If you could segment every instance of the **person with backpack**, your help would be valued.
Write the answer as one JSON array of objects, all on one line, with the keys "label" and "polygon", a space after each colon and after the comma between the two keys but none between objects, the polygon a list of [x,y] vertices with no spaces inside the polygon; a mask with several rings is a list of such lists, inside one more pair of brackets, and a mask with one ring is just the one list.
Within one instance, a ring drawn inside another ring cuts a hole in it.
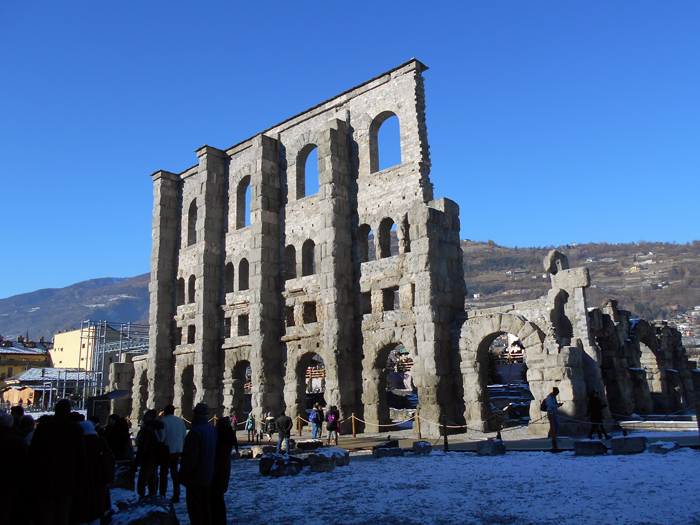
[{"label": "person with backpack", "polygon": [[248,415],[248,417],[245,423],[245,429],[247,433],[247,438],[248,442],[254,442],[256,434],[256,422],[254,417],[252,411]]},{"label": "person with backpack", "polygon": [[325,418],[327,423],[326,427],[328,432],[328,445],[330,445],[332,441],[334,446],[338,444],[339,413],[335,405],[334,405],[332,405]]},{"label": "person with backpack", "polygon": [[550,425],[549,436],[552,440],[552,446],[554,451],[558,450],[556,436],[560,426],[559,420],[557,416],[558,408],[564,404],[562,403],[557,403],[557,397],[560,390],[555,386],[552,391],[542,403],[541,408],[545,408]]},{"label": "person with backpack", "polygon": [[319,403],[316,403],[313,409],[309,415],[309,420],[312,426],[312,439],[321,439],[322,429],[322,423],[324,420],[324,415]]}]

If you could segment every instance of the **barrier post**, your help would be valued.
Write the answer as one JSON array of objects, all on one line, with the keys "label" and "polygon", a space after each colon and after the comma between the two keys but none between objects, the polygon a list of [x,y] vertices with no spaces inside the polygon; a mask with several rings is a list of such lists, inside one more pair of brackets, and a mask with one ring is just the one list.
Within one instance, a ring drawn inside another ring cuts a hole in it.
[{"label": "barrier post", "polygon": [[444,451],[447,452],[448,450],[448,446],[447,425],[447,420],[446,415],[443,415],[443,423],[444,443]]},{"label": "barrier post", "polygon": [[214,427],[215,426],[216,426],[218,420],[216,414],[215,414],[212,419]]},{"label": "barrier post", "polygon": [[301,438],[302,434],[302,430],[301,417],[299,414],[297,417],[298,434]]},{"label": "barrier post", "polygon": [[355,417],[354,413],[351,414],[352,426],[352,430],[353,438],[356,438],[356,430]]},{"label": "barrier post", "polygon": [[419,415],[420,411],[420,407],[416,407],[415,419],[417,426],[417,436],[419,440],[422,439],[421,433],[420,420]]}]

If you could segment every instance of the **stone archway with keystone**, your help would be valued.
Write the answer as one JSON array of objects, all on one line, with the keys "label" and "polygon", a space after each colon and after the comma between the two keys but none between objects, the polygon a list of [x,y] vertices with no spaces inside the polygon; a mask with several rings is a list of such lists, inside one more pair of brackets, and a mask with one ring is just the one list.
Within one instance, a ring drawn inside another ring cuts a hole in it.
[{"label": "stone archway with keystone", "polygon": [[[530,384],[543,381],[545,374],[544,346],[545,334],[539,326],[520,315],[508,313],[494,313],[467,319],[461,329],[459,343],[460,367],[463,388],[464,418],[468,427],[486,431],[495,429],[487,388],[488,380],[488,351],[490,346],[498,336],[508,333],[518,337],[525,348],[526,360],[528,368],[527,377]],[[531,418],[534,416],[531,405]]]}]

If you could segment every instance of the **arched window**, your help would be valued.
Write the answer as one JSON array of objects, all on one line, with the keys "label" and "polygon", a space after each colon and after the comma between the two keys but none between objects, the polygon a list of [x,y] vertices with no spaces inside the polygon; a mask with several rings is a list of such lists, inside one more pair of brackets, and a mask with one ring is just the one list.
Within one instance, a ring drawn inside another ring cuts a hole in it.
[{"label": "arched window", "polygon": [[296,167],[296,198],[298,199],[318,193],[319,189],[318,150],[315,144],[308,144],[301,149],[297,158]]},{"label": "arched window", "polygon": [[316,273],[315,260],[315,243],[310,239],[305,241],[302,247],[302,276],[312,275]]},{"label": "arched window", "polygon": [[370,239],[372,231],[370,226],[366,224],[362,224],[357,230],[358,262],[361,263],[371,260],[370,253],[370,242],[371,240],[373,245],[373,237]]},{"label": "arched window", "polygon": [[188,215],[188,225],[187,246],[190,246],[197,243],[197,239],[196,225],[197,219],[197,203],[195,198],[190,205]]},{"label": "arched window", "polygon": [[400,125],[398,117],[392,112],[387,111],[379,114],[374,120],[370,126],[369,141],[370,139],[370,174],[397,165],[401,164],[401,148]]},{"label": "arched window", "polygon": [[230,293],[234,291],[234,267],[232,262],[228,262],[225,267],[225,276],[224,289],[225,293]]},{"label": "arched window", "polygon": [[395,232],[396,226],[391,218],[386,218],[381,221],[379,228],[379,240],[380,258],[384,258],[399,254],[398,253],[398,244],[392,242],[392,232]]},{"label": "arched window", "polygon": [[293,245],[289,245],[285,248],[284,257],[285,279],[286,280],[296,279],[296,250]]},{"label": "arched window", "polygon": [[188,303],[194,303],[195,301],[195,291],[196,279],[194,275],[193,275],[189,277],[188,288]]},{"label": "arched window", "polygon": [[249,289],[249,262],[245,258],[240,261],[239,266],[239,291],[245,290]]},{"label": "arched window", "polygon": [[195,343],[195,339],[196,331],[195,325],[189,325],[188,328],[188,332],[187,343],[189,344],[193,344]]},{"label": "arched window", "polygon": [[185,282],[184,278],[177,279],[176,288],[176,306],[185,305]]},{"label": "arched window", "polygon": [[250,185],[250,176],[245,176],[240,180],[237,190],[236,197],[237,195],[236,210],[236,229],[241,229],[250,225],[251,190]]}]

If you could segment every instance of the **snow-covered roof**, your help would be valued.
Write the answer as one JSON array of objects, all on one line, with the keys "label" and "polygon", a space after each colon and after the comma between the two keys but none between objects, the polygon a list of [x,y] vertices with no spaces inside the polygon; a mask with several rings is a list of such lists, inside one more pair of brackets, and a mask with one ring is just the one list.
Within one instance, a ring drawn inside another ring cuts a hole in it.
[{"label": "snow-covered roof", "polygon": [[15,375],[5,381],[8,383],[13,382],[52,381],[59,380],[65,380],[69,381],[84,380],[88,377],[86,371],[81,371],[74,369],[48,368],[32,368]]},{"label": "snow-covered roof", "polygon": [[[34,343],[36,348],[31,348],[27,347],[22,343],[14,342],[9,340],[10,346],[0,346],[0,354],[12,354],[35,355],[45,355],[49,352],[46,346],[40,343]],[[3,344],[8,344],[8,341],[4,341]]]}]

